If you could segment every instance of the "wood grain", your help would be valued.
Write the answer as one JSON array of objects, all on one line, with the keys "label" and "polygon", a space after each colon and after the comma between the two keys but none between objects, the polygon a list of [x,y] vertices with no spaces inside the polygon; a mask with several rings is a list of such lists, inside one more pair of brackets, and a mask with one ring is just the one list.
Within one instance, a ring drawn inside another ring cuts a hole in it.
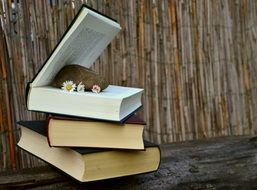
[{"label": "wood grain", "polygon": [[99,181],[87,183],[79,183],[54,168],[46,167],[42,167],[12,171],[3,172],[0,177],[0,189],[32,189],[79,189],[120,189],[124,190],[137,189],[163,189],[182,190],[195,189],[200,190],[213,189],[225,189],[229,190],[236,189],[242,189],[247,190],[256,189],[257,181],[257,166],[256,162],[257,146],[256,138],[252,138],[249,136],[239,136],[235,137],[224,137],[205,140],[201,140],[161,145],[162,155],[161,165],[157,171],[151,173]]},{"label": "wood grain", "polygon": [[26,85],[38,71],[62,35],[83,2],[92,7],[115,19],[121,24],[122,30],[94,64],[93,69],[103,76],[112,84],[144,88],[143,103],[143,108],[138,114],[146,120],[147,124],[144,135],[146,139],[159,143],[174,142],[222,136],[250,134],[257,134],[256,118],[257,102],[257,58],[256,54],[257,44],[257,2],[250,0],[168,0],[158,1],[154,0],[122,1],[101,0],[65,1],[49,0],[35,1],[12,1],[2,0],[0,4],[0,16],[1,20],[0,35],[1,46],[0,53],[0,84],[0,98],[1,159],[3,168],[24,168],[43,164],[30,156],[25,154],[14,146],[19,138],[19,127],[14,123],[19,120],[41,119],[46,118],[44,114],[26,111],[25,92]]}]

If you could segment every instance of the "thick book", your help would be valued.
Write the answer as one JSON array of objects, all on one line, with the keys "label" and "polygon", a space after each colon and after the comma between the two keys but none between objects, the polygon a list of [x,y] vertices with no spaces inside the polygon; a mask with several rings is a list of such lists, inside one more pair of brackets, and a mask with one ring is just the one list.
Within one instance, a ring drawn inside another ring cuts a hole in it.
[{"label": "thick book", "polygon": [[48,117],[47,122],[41,121],[43,126],[44,122],[47,126],[48,131],[48,135],[47,135],[50,146],[73,147],[97,147],[106,148],[129,149],[133,149],[144,150],[143,131],[145,123],[142,119],[135,115],[133,115],[124,122],[126,123],[109,122],[85,119],[66,117],[52,115]]},{"label": "thick book", "polygon": [[17,145],[24,150],[32,154],[62,171],[81,182],[86,182],[119,177],[150,172],[156,171],[158,169],[160,162],[160,150],[158,146],[149,142],[145,142],[145,150],[142,151],[138,150],[117,150],[111,149],[89,148],[77,148],[49,147],[46,136],[47,130],[45,126],[39,121],[28,121],[26,122],[19,122],[21,126],[21,137]]},{"label": "thick book", "polygon": [[91,67],[95,61],[111,41],[121,29],[120,25],[115,21],[83,5],[75,17],[65,33],[33,80],[27,85],[27,106],[28,110],[45,112],[99,119],[115,121],[120,121],[142,106],[141,99],[143,89],[138,88],[115,86],[117,85],[110,85],[100,93],[98,94],[91,92],[80,93],[76,92],[68,92],[64,91],[60,88],[52,87],[51,83],[59,71],[66,65],[77,64],[87,68]]}]

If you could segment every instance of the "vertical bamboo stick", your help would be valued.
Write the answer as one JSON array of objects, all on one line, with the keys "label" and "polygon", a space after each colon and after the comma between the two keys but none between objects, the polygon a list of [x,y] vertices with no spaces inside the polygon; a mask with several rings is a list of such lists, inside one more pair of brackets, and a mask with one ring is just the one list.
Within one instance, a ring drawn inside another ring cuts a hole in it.
[{"label": "vertical bamboo stick", "polygon": [[26,111],[25,92],[26,83],[30,81],[42,65],[56,44],[83,2],[92,7],[117,20],[121,24],[122,30],[107,49],[103,52],[93,68],[110,80],[114,84],[144,88],[143,108],[138,114],[146,119],[145,138],[161,143],[212,137],[226,135],[256,134],[257,128],[256,124],[257,94],[256,87],[257,57],[254,52],[257,47],[257,2],[248,0],[236,1],[218,1],[192,0],[188,1],[174,0],[157,1],[153,0],[127,1],[115,2],[110,0],[106,1],[99,0],[95,1],[55,1],[14,1],[4,0],[0,2],[1,18],[0,80],[0,98],[2,102],[0,109],[0,122],[2,133],[2,147],[5,152],[3,159],[4,168],[14,166],[17,158],[19,167],[27,167],[36,166],[43,163],[19,150],[15,151],[14,145],[20,136],[15,132],[19,127],[15,125],[15,121],[21,119],[43,119],[45,115]]}]

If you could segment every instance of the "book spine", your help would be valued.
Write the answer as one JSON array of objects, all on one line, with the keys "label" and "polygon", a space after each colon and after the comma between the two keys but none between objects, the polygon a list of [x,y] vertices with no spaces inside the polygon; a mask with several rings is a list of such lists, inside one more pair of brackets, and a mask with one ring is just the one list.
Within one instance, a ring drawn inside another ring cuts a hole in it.
[{"label": "book spine", "polygon": [[46,127],[47,131],[47,141],[49,145],[49,147],[52,147],[51,142],[49,136],[49,127],[50,121],[52,118],[49,114],[47,117]]},{"label": "book spine", "polygon": [[26,106],[27,110],[29,110],[28,105],[29,96],[28,98],[31,86],[31,82],[28,82],[26,86],[26,90],[25,93],[26,91],[25,98]]}]

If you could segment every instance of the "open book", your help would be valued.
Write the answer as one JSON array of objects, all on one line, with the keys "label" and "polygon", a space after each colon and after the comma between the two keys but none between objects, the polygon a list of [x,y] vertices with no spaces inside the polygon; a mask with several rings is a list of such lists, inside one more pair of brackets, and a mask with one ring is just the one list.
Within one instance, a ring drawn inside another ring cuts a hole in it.
[{"label": "open book", "polygon": [[65,92],[58,88],[51,87],[50,85],[56,75],[65,65],[76,64],[89,68],[99,56],[115,36],[121,29],[120,25],[115,21],[95,11],[90,9],[84,5],[80,10],[55,48],[41,69],[31,82],[28,84],[27,91],[27,108],[31,110],[84,117],[107,120],[120,121],[124,119],[141,106],[141,97],[143,90],[138,88],[123,87],[111,85],[100,94],[96,94],[92,92],[81,93],[71,92]]}]

